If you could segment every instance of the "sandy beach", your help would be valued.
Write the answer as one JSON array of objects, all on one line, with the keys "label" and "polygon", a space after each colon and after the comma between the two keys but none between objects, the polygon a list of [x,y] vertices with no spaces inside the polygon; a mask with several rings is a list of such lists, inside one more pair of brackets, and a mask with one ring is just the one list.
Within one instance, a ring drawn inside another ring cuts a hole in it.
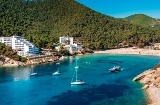
[{"label": "sandy beach", "polygon": [[102,51],[96,51],[93,53],[100,53],[100,54],[104,53],[117,54],[131,54],[144,55],[160,56],[160,50],[156,50],[146,49],[142,49],[136,48],[138,49],[130,48],[121,48],[119,49],[114,49]]}]

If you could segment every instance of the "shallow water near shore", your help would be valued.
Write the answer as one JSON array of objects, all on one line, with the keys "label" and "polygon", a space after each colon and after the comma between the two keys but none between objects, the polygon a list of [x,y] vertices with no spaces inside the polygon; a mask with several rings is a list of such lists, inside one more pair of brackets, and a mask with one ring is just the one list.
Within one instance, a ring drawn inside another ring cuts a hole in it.
[{"label": "shallow water near shore", "polygon": [[[60,61],[60,65],[56,65],[56,63],[50,63],[39,65],[34,65],[32,71],[30,66],[9,68],[0,68],[0,101],[1,105],[83,105],[141,105],[145,105],[148,103],[146,95],[141,89],[142,85],[137,82],[132,82],[132,79],[139,74],[148,69],[151,68],[160,62],[160,57],[152,56],[123,55],[101,54],[92,54],[90,55],[78,56],[74,58],[71,58]],[[77,64],[80,68],[78,70],[78,78],[86,82],[86,85],[71,85],[71,81],[75,70],[76,62],[77,58]],[[117,65],[124,69],[121,72],[113,73],[108,72],[108,69]],[[57,71],[58,67],[59,69],[60,75],[52,75],[53,72]],[[31,72],[36,72],[38,74],[34,76],[29,76]]]}]

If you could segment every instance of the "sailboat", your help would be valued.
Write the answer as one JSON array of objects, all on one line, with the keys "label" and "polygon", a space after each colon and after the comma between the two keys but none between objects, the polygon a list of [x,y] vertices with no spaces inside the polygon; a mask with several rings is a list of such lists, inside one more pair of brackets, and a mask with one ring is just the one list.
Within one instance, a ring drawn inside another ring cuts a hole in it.
[{"label": "sailboat", "polygon": [[76,75],[75,73],[76,77],[76,81],[73,81],[74,75],[71,82],[71,85],[81,85],[85,84],[85,82],[80,80],[78,80],[77,72],[77,68],[75,71]]},{"label": "sailboat", "polygon": [[60,62],[57,62],[56,65],[60,65]]},{"label": "sailboat", "polygon": [[33,67],[31,65],[31,71],[30,76],[34,76],[38,74],[35,72],[33,72]]},{"label": "sailboat", "polygon": [[60,74],[59,69],[59,67],[57,71],[52,74],[54,75],[59,75]]},{"label": "sailboat", "polygon": [[77,58],[76,60],[76,64],[75,68],[78,69],[80,67],[78,66],[77,65]]}]

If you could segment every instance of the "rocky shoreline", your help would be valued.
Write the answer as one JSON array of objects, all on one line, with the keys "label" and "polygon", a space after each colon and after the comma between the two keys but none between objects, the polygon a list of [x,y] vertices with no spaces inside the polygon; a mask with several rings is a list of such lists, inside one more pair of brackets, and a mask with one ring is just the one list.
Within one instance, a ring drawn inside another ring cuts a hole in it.
[{"label": "rocky shoreline", "polygon": [[[150,103],[147,105],[160,105],[160,96],[159,98],[160,90],[160,64],[157,65],[153,68],[145,71],[139,75],[134,78],[133,81],[138,81],[144,85],[142,88],[147,94],[148,98],[150,99]],[[4,57],[4,55],[2,60],[2,55],[0,61],[0,66],[3,67],[11,67],[30,65],[35,64],[39,64],[43,63],[52,62],[63,59],[65,59],[65,57],[57,58],[56,58],[53,56],[42,57],[34,59],[31,59],[27,60],[27,62],[14,61],[14,60],[7,57]]]},{"label": "rocky shoreline", "polygon": [[[25,62],[16,61],[10,58],[3,56],[1,56],[0,62],[0,66],[3,67],[13,67],[20,66],[31,65],[45,63],[49,62],[53,62],[59,60],[59,58],[55,58],[54,56],[38,57],[37,59],[37,57],[35,58],[29,59]],[[63,58],[64,57],[60,58],[63,59]]]},{"label": "rocky shoreline", "polygon": [[133,81],[138,81],[144,85],[142,88],[146,92],[149,99],[150,99],[150,103],[147,105],[160,105],[160,96],[159,98],[160,92],[160,64],[157,65],[153,68],[145,71],[133,79]]},{"label": "rocky shoreline", "polygon": [[26,65],[26,63],[18,61],[16,61],[10,58],[3,56],[1,56],[0,62],[0,66],[3,67],[11,67],[18,66],[22,66]]}]

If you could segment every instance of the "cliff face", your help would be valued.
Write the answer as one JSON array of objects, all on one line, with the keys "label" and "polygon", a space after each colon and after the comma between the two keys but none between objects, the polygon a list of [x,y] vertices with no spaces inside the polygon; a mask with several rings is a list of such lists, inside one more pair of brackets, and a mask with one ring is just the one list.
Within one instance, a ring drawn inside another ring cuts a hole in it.
[{"label": "cliff face", "polygon": [[157,65],[153,68],[143,72],[143,73],[134,78],[133,81],[141,81],[139,82],[145,85],[142,87],[142,88],[144,91],[145,89],[148,94],[151,100],[151,103],[148,105],[160,105],[160,96],[159,98],[160,90],[160,64]]}]

